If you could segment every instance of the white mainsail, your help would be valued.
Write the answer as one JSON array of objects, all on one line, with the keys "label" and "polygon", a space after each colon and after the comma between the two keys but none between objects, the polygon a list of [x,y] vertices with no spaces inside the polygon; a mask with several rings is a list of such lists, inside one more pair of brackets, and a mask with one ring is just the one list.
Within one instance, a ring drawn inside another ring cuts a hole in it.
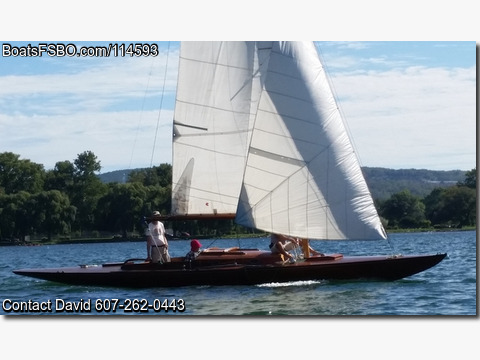
[{"label": "white mainsail", "polygon": [[246,159],[249,131],[249,125],[252,103],[252,75],[255,71],[254,54],[255,44],[246,42],[183,42],[181,46],[177,92],[173,133],[173,176],[172,215],[181,215],[235,214]]},{"label": "white mainsail", "polygon": [[318,239],[378,239],[386,237],[356,156],[314,45],[310,42],[202,42],[182,44],[178,90],[175,114],[174,137],[173,214],[236,213],[236,222],[248,227],[305,238]]}]

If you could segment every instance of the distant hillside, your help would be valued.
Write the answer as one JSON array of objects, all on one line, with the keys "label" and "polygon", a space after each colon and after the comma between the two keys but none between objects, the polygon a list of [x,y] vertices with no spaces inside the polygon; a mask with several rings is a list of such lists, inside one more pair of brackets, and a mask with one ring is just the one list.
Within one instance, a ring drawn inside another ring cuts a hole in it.
[{"label": "distant hillside", "polygon": [[[438,171],[428,170],[406,169],[396,170],[384,168],[362,167],[367,182],[374,199],[388,199],[392,194],[400,192],[407,189],[414,195],[422,197],[427,196],[435,187],[446,187],[454,185],[458,182],[465,180],[465,171],[456,170],[452,171]],[[128,170],[119,170],[100,174],[99,177],[104,183],[114,182],[125,183],[128,179],[128,175],[131,171],[140,169],[130,169]]]},{"label": "distant hillside", "polygon": [[427,196],[435,187],[447,187],[457,184],[457,182],[465,180],[465,171],[456,170],[450,171],[436,171],[430,170],[404,169],[396,170],[384,168],[375,168],[363,167],[362,169],[366,180],[374,199],[388,199],[392,194],[400,192],[407,189],[414,195],[422,197]]},{"label": "distant hillside", "polygon": [[130,172],[136,170],[140,170],[138,169],[127,169],[125,170],[118,170],[101,174],[99,175],[98,176],[103,183],[109,183],[113,182],[124,183],[128,180],[128,176]]}]

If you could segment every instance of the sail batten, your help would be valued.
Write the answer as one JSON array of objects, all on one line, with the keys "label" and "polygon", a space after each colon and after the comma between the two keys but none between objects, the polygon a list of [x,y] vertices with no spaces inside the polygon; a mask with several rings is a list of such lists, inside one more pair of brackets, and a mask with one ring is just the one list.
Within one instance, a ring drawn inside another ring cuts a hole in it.
[{"label": "sail batten", "polygon": [[203,42],[182,44],[179,79],[175,117],[174,152],[174,184],[178,191],[173,191],[172,212],[178,214],[236,213],[236,222],[249,227],[306,238],[321,239],[371,239],[385,238],[385,234],[324,70],[313,43],[303,42]]}]

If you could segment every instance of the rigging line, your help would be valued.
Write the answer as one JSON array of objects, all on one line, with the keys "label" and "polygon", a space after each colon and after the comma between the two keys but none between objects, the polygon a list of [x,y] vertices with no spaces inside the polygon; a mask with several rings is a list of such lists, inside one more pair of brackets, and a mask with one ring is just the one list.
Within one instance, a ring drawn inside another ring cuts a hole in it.
[{"label": "rigging line", "polygon": [[152,167],[154,157],[158,131],[159,127],[163,105],[164,94],[165,90],[167,72],[168,68],[168,64],[170,51],[170,46],[171,42],[169,40],[168,44],[166,62],[164,74],[162,90],[161,94],[160,107],[157,119],[157,123],[155,133],[153,146],[150,164],[150,167]]},{"label": "rigging line", "polygon": [[131,169],[134,154],[136,146],[141,125],[143,116],[146,98],[148,92],[150,87],[150,81],[155,61],[154,62],[155,58],[153,56],[151,65],[147,82],[147,84],[142,103],[140,115],[137,127],[135,134],[131,155],[129,164],[128,169]]},{"label": "rigging line", "polygon": [[395,247],[393,242],[392,242],[390,237],[387,237],[387,241],[390,248],[390,250],[393,256],[394,254],[395,256],[396,251],[397,251]]}]

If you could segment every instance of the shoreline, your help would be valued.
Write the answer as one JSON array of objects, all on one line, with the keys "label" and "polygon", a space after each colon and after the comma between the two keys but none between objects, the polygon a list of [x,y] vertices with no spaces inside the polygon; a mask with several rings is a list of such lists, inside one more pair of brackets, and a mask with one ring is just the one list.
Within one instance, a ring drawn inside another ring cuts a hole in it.
[{"label": "shoreline", "polygon": [[[143,242],[146,240],[142,237],[132,237],[126,238],[111,237],[107,238],[89,238],[67,239],[58,239],[49,241],[35,240],[27,242],[15,242],[0,241],[0,247],[5,246],[32,246],[55,245],[80,244],[101,243],[112,243],[135,242]],[[400,233],[414,233],[437,232],[453,232],[476,231],[476,227],[467,227],[458,229],[454,228],[430,229],[393,229],[387,230],[387,234]],[[197,239],[231,239],[240,238],[244,239],[264,237],[268,236],[267,232],[259,234],[243,234],[219,236],[206,236],[206,235],[188,238],[170,238],[169,241],[188,240],[196,238]]]}]

